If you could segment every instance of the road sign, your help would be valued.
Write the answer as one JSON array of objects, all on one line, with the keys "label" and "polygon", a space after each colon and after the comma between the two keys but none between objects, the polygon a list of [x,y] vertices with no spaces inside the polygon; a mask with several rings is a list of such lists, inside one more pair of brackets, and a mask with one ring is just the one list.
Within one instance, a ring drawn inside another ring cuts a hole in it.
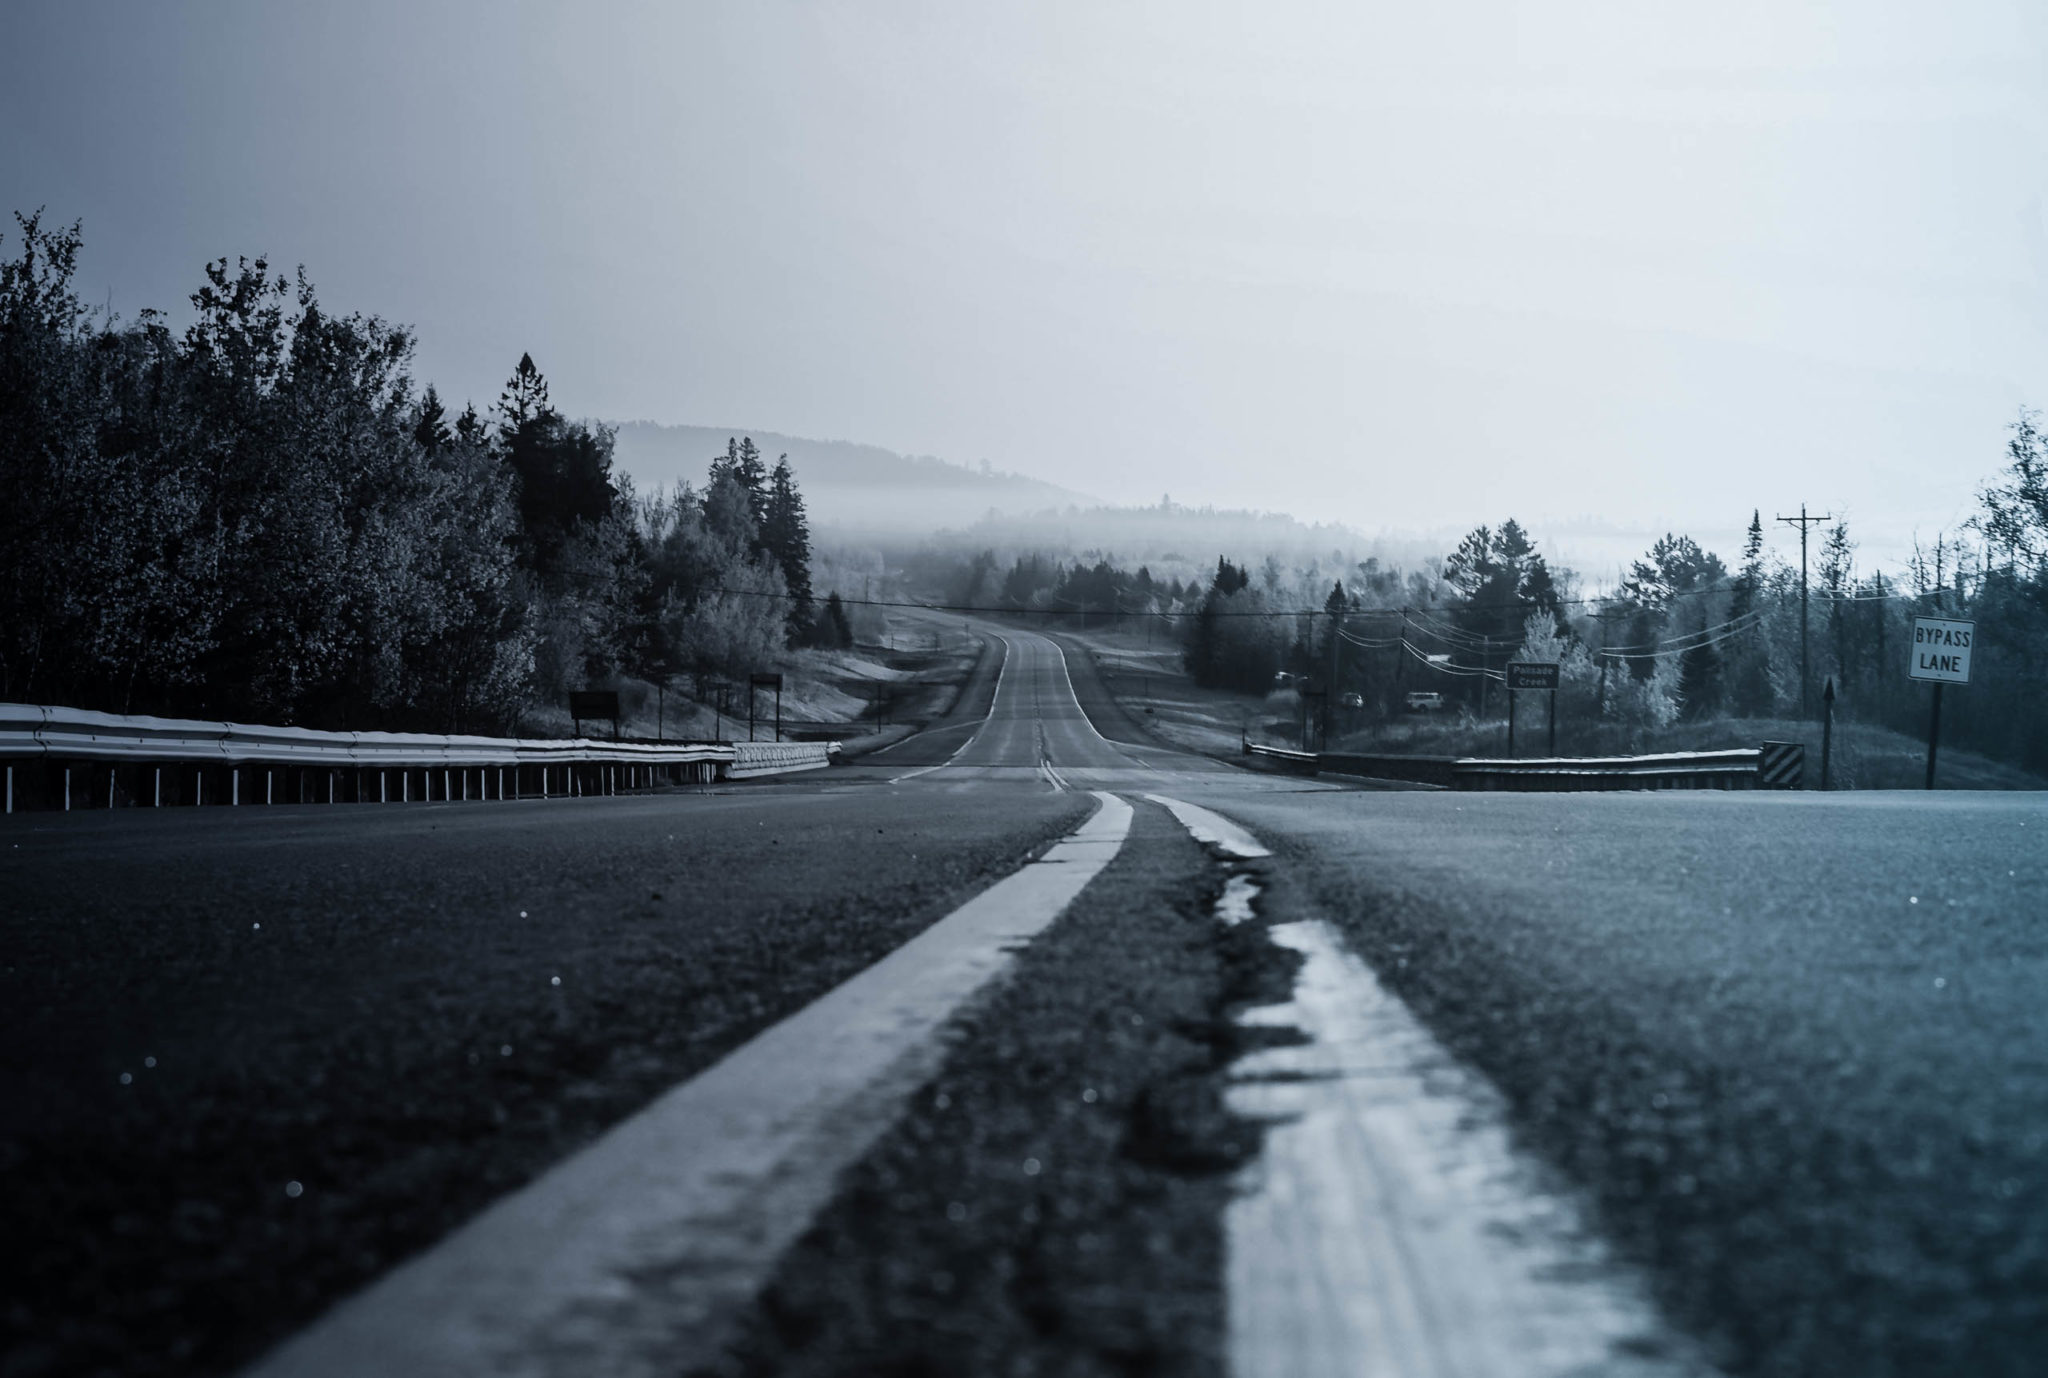
[{"label": "road sign", "polygon": [[1506,665],[1507,687],[1511,690],[1556,690],[1559,685],[1559,663],[1510,662]]},{"label": "road sign", "polygon": [[1971,655],[1974,638],[1974,621],[1916,617],[1914,622],[1909,675],[1912,679],[1942,683],[1970,683]]},{"label": "road sign", "polygon": [[1559,685],[1559,665],[1555,662],[1508,662],[1505,667],[1508,696],[1508,753],[1510,757],[1516,756],[1516,702],[1514,690],[1550,691],[1549,732],[1551,753],[1555,755],[1556,717],[1556,691]]},{"label": "road sign", "polygon": [[1762,744],[1759,762],[1759,787],[1773,789],[1800,789],[1803,785],[1804,743],[1766,741]]},{"label": "road sign", "polygon": [[608,720],[612,721],[614,741],[618,738],[620,714],[619,695],[614,691],[570,691],[569,704],[577,735],[582,736],[582,723],[586,720]]},{"label": "road sign", "polygon": [[614,691],[571,691],[569,695],[571,715],[580,719],[616,719],[619,715],[619,695]]},{"label": "road sign", "polygon": [[783,686],[783,676],[778,673],[764,673],[758,672],[751,675],[751,688],[766,688],[780,691]]}]

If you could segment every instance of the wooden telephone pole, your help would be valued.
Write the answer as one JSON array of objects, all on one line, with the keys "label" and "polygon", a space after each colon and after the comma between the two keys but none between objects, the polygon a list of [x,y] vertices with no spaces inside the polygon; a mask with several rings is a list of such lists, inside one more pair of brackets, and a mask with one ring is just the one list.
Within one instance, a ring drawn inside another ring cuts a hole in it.
[{"label": "wooden telephone pole", "polygon": [[1830,515],[1809,516],[1803,503],[1798,517],[1776,516],[1778,522],[1799,526],[1801,547],[1800,668],[1801,717],[1810,716],[1809,648],[1808,547],[1808,528],[1832,519]]}]

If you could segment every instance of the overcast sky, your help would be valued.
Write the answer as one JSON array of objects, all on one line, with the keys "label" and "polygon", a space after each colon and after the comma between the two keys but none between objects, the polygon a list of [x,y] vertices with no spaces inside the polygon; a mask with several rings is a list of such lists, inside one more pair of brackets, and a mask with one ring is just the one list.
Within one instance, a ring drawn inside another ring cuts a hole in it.
[{"label": "overcast sky", "polygon": [[1450,528],[1517,514],[1541,536],[1575,517],[1726,537],[1751,511],[1845,508],[1877,555],[1956,523],[2000,458],[2003,428],[2021,404],[2048,405],[2048,17],[2039,3],[1544,3],[909,5],[56,4],[10,3],[0,59],[0,191],[11,206],[85,221],[84,290],[121,311],[183,304],[208,256],[244,253],[307,266],[327,303],[414,324],[421,376],[486,405],[523,349],[534,353],[564,411],[860,440],[1033,474],[1113,500],[1240,504],[1377,528]]}]

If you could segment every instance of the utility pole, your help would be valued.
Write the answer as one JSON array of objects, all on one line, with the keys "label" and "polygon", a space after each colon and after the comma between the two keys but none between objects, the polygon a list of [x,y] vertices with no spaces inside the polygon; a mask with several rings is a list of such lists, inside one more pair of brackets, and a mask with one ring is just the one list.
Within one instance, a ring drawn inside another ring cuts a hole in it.
[{"label": "utility pole", "polygon": [[1600,671],[1598,691],[1598,705],[1601,716],[1605,718],[1607,710],[1607,682],[1611,658],[1608,648],[1610,634],[1608,630],[1609,624],[1628,615],[1629,609],[1605,605],[1593,616],[1602,626],[1602,643],[1600,649]]},{"label": "utility pole", "polygon": [[1333,611],[1330,633],[1330,680],[1327,686],[1323,708],[1323,748],[1329,750],[1332,721],[1338,705],[1333,700],[1341,701],[1341,645],[1344,611],[1341,607]]},{"label": "utility pole", "polygon": [[1802,503],[1799,517],[1777,516],[1775,520],[1799,527],[1801,546],[1800,672],[1801,717],[1810,716],[1809,654],[1808,541],[1809,527],[1831,520],[1831,515],[1807,516],[1806,506]]}]

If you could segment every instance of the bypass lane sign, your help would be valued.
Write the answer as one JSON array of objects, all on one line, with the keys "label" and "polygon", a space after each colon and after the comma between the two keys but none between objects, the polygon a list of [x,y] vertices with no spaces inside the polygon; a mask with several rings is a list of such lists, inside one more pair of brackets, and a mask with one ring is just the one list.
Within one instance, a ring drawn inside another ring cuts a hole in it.
[{"label": "bypass lane sign", "polygon": [[1911,679],[1944,683],[1970,683],[1971,658],[1975,625],[1972,621],[1917,617],[1914,620],[1909,675]]}]

